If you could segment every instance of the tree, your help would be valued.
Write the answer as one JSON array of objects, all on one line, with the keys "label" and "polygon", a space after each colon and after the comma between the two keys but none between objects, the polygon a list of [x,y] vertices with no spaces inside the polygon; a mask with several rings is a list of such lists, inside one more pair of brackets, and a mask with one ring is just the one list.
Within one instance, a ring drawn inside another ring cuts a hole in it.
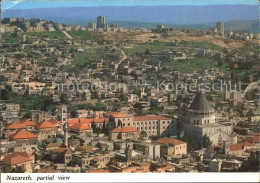
[{"label": "tree", "polygon": [[106,133],[106,126],[105,121],[104,119],[102,129],[102,133]]},{"label": "tree", "polygon": [[221,60],[219,61],[218,62],[218,67],[221,67],[223,65],[223,61]]},{"label": "tree", "polygon": [[207,135],[205,134],[202,139],[202,143],[203,147],[208,148],[206,147],[210,147],[212,143]]},{"label": "tree", "polygon": [[141,131],[140,136],[143,137],[147,137],[147,135],[146,131]]},{"label": "tree", "polygon": [[94,121],[93,119],[91,126],[92,130],[93,128],[93,133],[96,133],[97,130],[96,125],[94,122]]},{"label": "tree", "polygon": [[122,127],[123,127],[122,122],[121,120],[118,120],[118,124],[117,128]]},{"label": "tree", "polygon": [[4,89],[2,89],[0,93],[1,97],[0,95],[1,100],[8,100],[8,92],[9,94],[8,90]]},{"label": "tree", "polygon": [[251,122],[251,118],[254,114],[253,110],[251,109],[250,109],[247,114],[248,120],[249,121]]},{"label": "tree", "polygon": [[77,117],[77,113],[75,109],[74,109],[70,112],[72,113],[70,113],[72,118],[76,118]]},{"label": "tree", "polygon": [[147,47],[145,54],[150,54],[151,53]]}]

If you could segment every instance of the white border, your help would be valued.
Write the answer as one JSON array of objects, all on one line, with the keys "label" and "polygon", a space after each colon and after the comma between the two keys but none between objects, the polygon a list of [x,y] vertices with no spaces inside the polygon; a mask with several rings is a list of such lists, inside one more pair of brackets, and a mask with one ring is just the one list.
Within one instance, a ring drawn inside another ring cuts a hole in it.
[{"label": "white border", "polygon": [[[75,183],[80,182],[114,182],[112,183],[121,182],[238,182],[260,182],[260,173],[52,173],[54,174],[46,173],[14,173],[10,174],[6,173],[1,173],[1,182],[4,183],[25,182],[23,183],[31,182],[29,183],[36,182],[58,182],[56,183],[65,182]],[[7,180],[7,176],[18,177],[25,177],[30,176],[33,180],[16,180],[18,181],[11,180]],[[38,177],[51,177],[54,176],[54,180],[44,180],[36,181]],[[68,176],[71,178],[68,180],[59,180],[58,177],[60,176]]]}]

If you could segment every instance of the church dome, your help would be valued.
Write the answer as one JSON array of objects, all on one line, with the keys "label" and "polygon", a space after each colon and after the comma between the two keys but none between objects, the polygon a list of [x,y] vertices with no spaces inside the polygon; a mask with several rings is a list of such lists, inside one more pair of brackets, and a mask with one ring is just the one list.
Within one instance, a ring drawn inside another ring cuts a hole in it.
[{"label": "church dome", "polygon": [[204,93],[204,91],[202,91],[196,95],[189,108],[189,110],[199,111],[203,111],[205,112],[210,111],[214,110],[213,109],[209,103]]}]

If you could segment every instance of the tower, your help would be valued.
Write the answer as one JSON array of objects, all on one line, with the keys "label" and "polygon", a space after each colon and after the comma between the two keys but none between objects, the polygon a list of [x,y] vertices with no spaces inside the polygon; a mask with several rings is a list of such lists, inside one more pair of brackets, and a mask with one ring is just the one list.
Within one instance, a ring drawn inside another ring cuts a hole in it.
[{"label": "tower", "polygon": [[217,22],[216,25],[217,30],[220,32],[221,36],[224,36],[224,22]]},{"label": "tower", "polygon": [[106,21],[104,16],[101,16],[97,17],[97,28],[105,28]]},{"label": "tower", "polygon": [[63,126],[64,140],[64,145],[67,146],[68,146],[68,127],[66,122]]},{"label": "tower", "polygon": [[88,24],[88,28],[92,28],[90,29],[94,30],[98,27],[97,26],[95,22],[91,22]]},{"label": "tower", "polygon": [[127,165],[131,164],[132,158],[132,152],[133,152],[132,148],[128,145],[126,149],[126,155]]},{"label": "tower", "polygon": [[67,106],[66,105],[62,105],[61,108],[61,123],[62,121],[61,125],[63,126],[67,121]]}]

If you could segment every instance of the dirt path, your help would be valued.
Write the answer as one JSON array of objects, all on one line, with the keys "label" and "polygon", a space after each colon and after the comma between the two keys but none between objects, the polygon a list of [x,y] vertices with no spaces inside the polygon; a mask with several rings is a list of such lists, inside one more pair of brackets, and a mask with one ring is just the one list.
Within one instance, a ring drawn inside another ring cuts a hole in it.
[{"label": "dirt path", "polygon": [[65,31],[62,31],[62,32],[67,38],[72,40],[74,38],[72,36]]}]

